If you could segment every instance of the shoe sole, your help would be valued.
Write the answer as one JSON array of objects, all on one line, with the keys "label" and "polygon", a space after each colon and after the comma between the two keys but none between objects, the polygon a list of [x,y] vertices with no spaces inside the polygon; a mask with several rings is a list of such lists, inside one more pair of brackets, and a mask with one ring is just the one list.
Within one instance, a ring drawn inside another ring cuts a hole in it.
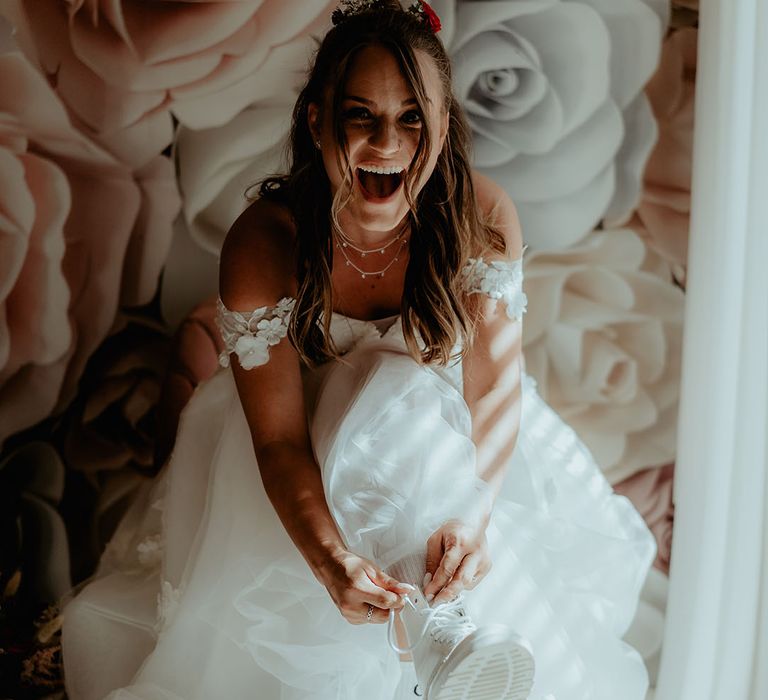
[{"label": "shoe sole", "polygon": [[535,665],[530,643],[502,625],[485,627],[468,635],[437,668],[433,674],[425,700],[527,700],[533,684]]}]

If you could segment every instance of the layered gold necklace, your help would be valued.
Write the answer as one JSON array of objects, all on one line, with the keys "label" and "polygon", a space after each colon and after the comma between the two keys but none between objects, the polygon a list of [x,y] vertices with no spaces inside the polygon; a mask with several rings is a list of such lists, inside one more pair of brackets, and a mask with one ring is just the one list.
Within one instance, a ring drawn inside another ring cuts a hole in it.
[{"label": "layered gold necklace", "polygon": [[[345,264],[351,267],[360,274],[363,279],[370,277],[384,277],[386,272],[397,262],[402,251],[408,240],[406,232],[408,224],[407,220],[393,238],[372,248],[362,248],[353,241],[341,230],[334,230],[335,245],[341,252],[345,260]],[[385,254],[388,249],[394,246],[394,254],[391,260],[382,268],[374,270],[366,270],[362,268],[351,259],[348,251],[352,250],[362,258],[371,257],[378,257]]]}]

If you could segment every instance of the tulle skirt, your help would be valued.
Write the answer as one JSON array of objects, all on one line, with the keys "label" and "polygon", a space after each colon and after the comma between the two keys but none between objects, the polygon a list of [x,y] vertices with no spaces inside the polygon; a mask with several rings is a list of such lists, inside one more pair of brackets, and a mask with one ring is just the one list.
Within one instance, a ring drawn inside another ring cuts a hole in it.
[{"label": "tulle skirt", "polygon": [[[387,644],[384,625],[351,625],[342,617],[285,532],[264,491],[246,423],[230,370],[222,370],[198,389],[182,416],[176,447],[161,476],[136,499],[107,548],[97,574],[65,607],[63,643],[67,690],[71,700],[199,700],[223,697],[233,700],[393,700],[401,680],[401,662]],[[583,444],[538,395],[534,381],[523,374],[522,416],[518,441],[487,531],[493,569],[465,599],[476,624],[503,622],[532,642],[537,667],[533,697],[537,700],[643,700],[649,681],[640,654],[621,639],[635,615],[639,593],[655,553],[655,541],[627,498],[614,494]],[[418,365],[403,350],[371,341],[360,344],[339,362],[321,369],[308,383],[311,436],[330,509],[349,548],[386,566],[408,553],[423,550],[429,534],[449,517],[476,518],[489,499],[487,485],[476,477],[469,413],[458,386],[446,374]]]}]

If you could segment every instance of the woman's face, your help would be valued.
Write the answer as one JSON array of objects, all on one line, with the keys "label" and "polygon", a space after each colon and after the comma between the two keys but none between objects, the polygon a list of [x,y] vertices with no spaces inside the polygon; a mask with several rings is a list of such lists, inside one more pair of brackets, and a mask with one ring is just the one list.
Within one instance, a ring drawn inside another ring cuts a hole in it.
[{"label": "woman's face", "polygon": [[[443,108],[444,98],[439,74],[433,60],[425,52],[416,52],[428,100],[428,114],[420,115],[414,95],[402,74],[396,59],[385,47],[373,45],[360,50],[353,60],[342,99],[340,116],[348,143],[349,160],[354,176],[351,198],[340,215],[342,223],[351,221],[369,231],[389,231],[401,221],[409,209],[404,192],[404,173],[412,164],[422,130],[429,128],[432,142],[425,169],[416,187],[414,196],[423,188],[433,171],[444,142],[448,126],[448,116]],[[309,123],[316,141],[320,141],[324,163],[334,195],[343,183],[343,174],[338,165],[337,154],[341,155],[330,119],[319,120],[317,104],[309,105]],[[375,174],[369,170],[391,169],[401,172],[394,174]],[[330,114],[330,96],[326,95],[325,114]],[[342,192],[342,202],[348,193]]]}]

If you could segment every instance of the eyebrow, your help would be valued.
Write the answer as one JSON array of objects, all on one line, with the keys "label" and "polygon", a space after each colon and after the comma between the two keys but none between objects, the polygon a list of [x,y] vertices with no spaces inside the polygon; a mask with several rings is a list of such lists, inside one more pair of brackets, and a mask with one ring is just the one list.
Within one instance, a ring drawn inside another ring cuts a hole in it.
[{"label": "eyebrow", "polygon": [[[374,105],[377,104],[373,101],[363,97],[352,95],[345,95],[343,99],[353,100],[369,105]],[[414,104],[418,104],[415,97],[403,101],[400,106],[404,106]],[[427,97],[427,101],[431,104],[431,100]]]}]

